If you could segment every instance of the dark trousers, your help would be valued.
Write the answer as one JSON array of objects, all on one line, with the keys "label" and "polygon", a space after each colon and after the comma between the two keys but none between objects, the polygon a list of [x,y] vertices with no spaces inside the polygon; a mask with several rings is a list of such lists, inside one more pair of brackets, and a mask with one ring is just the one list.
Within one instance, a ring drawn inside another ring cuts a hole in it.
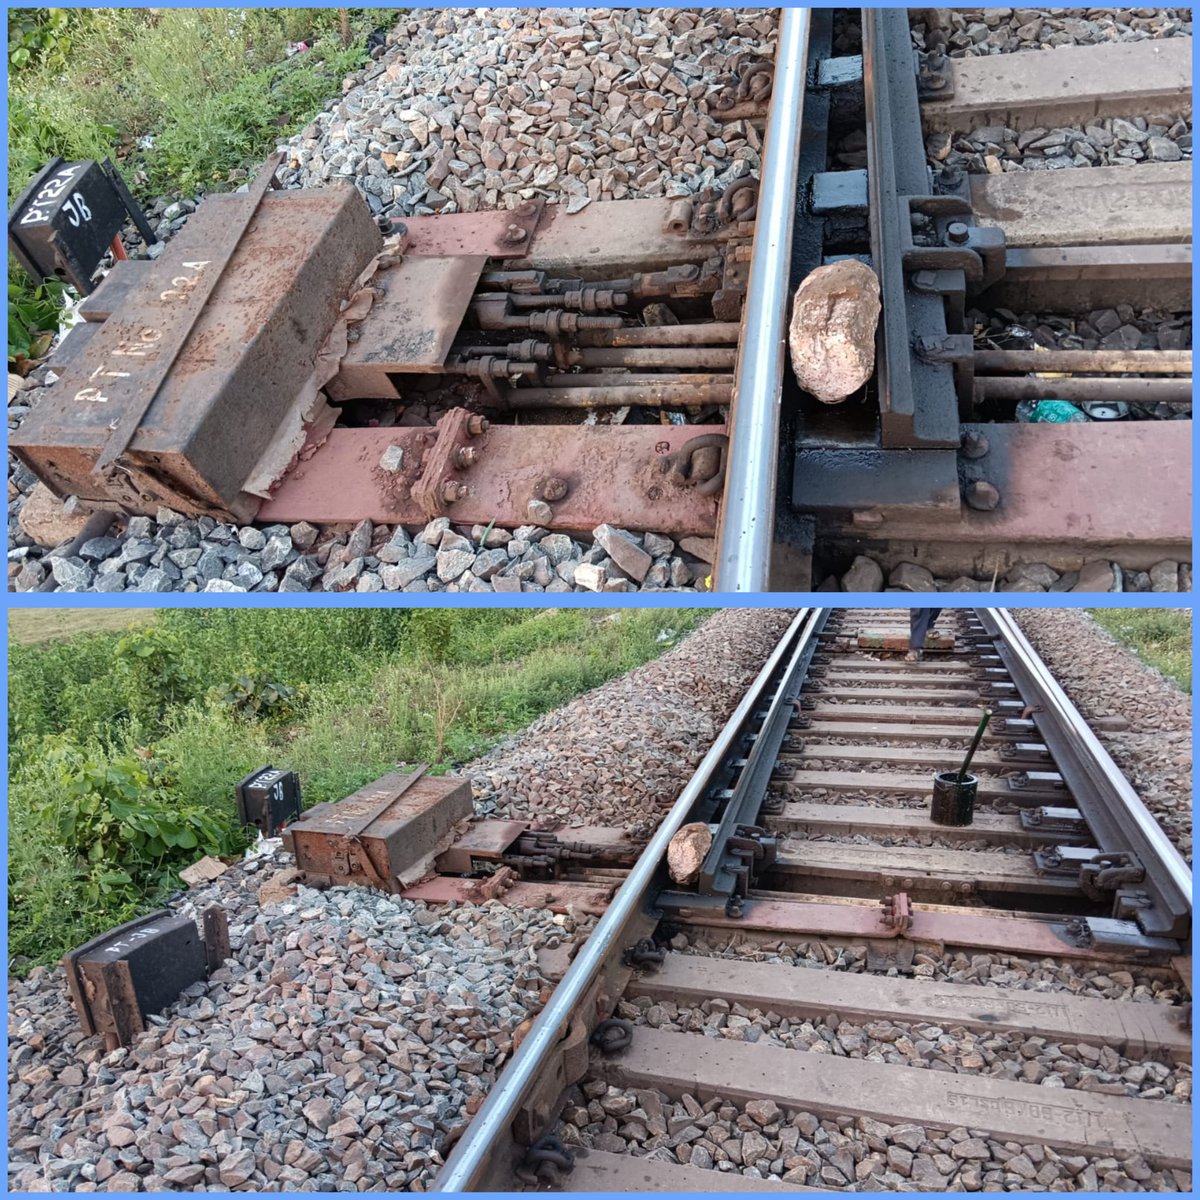
[{"label": "dark trousers", "polygon": [[922,608],[911,608],[910,613],[910,650],[920,650],[924,648],[927,634],[936,621],[942,610],[941,608],[926,607]]}]

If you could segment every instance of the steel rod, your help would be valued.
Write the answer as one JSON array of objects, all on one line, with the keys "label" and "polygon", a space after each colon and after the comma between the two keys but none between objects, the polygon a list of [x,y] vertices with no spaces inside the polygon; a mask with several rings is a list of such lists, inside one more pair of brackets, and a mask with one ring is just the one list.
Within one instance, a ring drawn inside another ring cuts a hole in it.
[{"label": "steel rod", "polygon": [[783,383],[790,254],[795,212],[811,11],[805,8],[783,8],[775,64],[775,74],[765,139],[753,249],[743,321],[743,337],[730,424],[729,466],[721,509],[714,572],[717,591],[767,591],[773,541],[775,496],[780,434],[780,401]]},{"label": "steel rod", "polygon": [[732,384],[688,385],[666,385],[559,388],[510,388],[505,399],[510,409],[618,407],[629,405],[694,408],[730,404]]},{"label": "steel rod", "polygon": [[548,383],[553,387],[574,389],[585,387],[607,388],[637,386],[657,388],[687,386],[691,387],[720,385],[731,391],[733,380],[732,375],[727,373],[694,372],[650,373],[614,370],[607,373],[602,372],[558,373],[547,376]]},{"label": "steel rod", "polygon": [[747,717],[760,702],[762,693],[812,611],[802,608],[659,827],[602,916],[459,1141],[436,1180],[434,1190],[447,1194],[478,1189],[492,1149],[508,1132],[521,1103],[555,1047],[564,1028],[577,1013],[586,990],[638,910],[670,842],[708,786],[710,778],[734,744]]},{"label": "steel rod", "polygon": [[1018,401],[1029,399],[1060,399],[1075,402],[1120,402],[1190,404],[1192,397],[1192,380],[1190,376],[1161,379],[1103,378],[1073,378],[995,377],[975,378],[974,392],[977,403],[989,400]]},{"label": "steel rod", "polygon": [[683,347],[616,348],[612,347],[583,349],[579,351],[579,365],[588,366],[693,367],[732,370],[735,364],[736,349],[732,347]]},{"label": "steel rod", "polygon": [[573,340],[581,347],[689,346],[694,345],[736,345],[740,336],[740,326],[734,322],[712,322],[701,324],[626,327],[610,331],[581,331]]},{"label": "steel rod", "polygon": [[1127,373],[1190,375],[1192,370],[1192,351],[1133,350],[1081,350],[1052,351],[1022,350],[977,350],[974,355],[974,367],[976,375],[1010,372],[1079,372],[1117,375]]}]

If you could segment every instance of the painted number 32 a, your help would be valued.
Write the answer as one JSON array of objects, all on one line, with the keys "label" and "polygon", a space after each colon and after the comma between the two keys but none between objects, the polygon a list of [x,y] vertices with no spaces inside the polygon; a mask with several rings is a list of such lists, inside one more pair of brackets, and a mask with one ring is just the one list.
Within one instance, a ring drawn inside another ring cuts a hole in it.
[{"label": "painted number 32 a", "polygon": [[70,224],[74,227],[78,227],[84,222],[90,221],[92,213],[81,192],[76,191],[63,205],[61,211],[65,213]]}]

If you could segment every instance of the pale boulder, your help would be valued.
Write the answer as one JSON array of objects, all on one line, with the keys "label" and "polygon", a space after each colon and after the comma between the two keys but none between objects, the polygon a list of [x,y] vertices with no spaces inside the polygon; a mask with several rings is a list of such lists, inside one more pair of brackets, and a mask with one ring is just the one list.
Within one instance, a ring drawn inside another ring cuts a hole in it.
[{"label": "pale boulder", "polygon": [[673,881],[681,886],[696,882],[704,859],[712,845],[713,837],[707,824],[698,822],[685,825],[678,830],[668,845],[668,870]]},{"label": "pale boulder", "polygon": [[818,267],[803,280],[794,297],[788,340],[793,369],[801,387],[823,403],[838,404],[859,390],[870,378],[874,369],[876,329],[881,310],[879,281],[872,269],[854,258]]}]

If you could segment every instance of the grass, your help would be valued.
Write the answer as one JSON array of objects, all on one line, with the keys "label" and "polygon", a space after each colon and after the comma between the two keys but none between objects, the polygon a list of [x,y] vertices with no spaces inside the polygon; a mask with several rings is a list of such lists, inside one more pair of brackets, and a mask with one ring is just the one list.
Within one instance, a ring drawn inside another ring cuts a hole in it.
[{"label": "grass", "polygon": [[1190,695],[1192,684],[1192,624],[1190,608],[1133,609],[1096,608],[1087,610],[1094,621],[1121,643],[1127,646],[1145,663],[1155,668]]},{"label": "grass", "polygon": [[234,783],[266,762],[299,771],[306,805],[335,800],[402,763],[428,762],[440,773],[466,762],[540,714],[662,653],[703,619],[705,610],[167,609],[148,622],[126,621],[104,629],[90,612],[75,631],[40,625],[9,646],[9,937],[16,970],[55,960],[70,948],[151,907],[178,884],[178,870],[204,853],[237,854],[246,841],[235,820]]},{"label": "grass", "polygon": [[[68,160],[114,158],[135,195],[143,201],[233,187],[274,149],[340,95],[342,79],[367,61],[366,34],[394,23],[396,9],[246,8],[82,8],[10,10],[8,169],[10,205],[40,168],[56,154]],[[55,305],[36,301],[32,285],[10,259],[10,357],[19,363],[44,351],[45,339],[36,336],[54,321]],[[310,48],[288,56],[289,45],[300,41]]]},{"label": "grass", "polygon": [[56,639],[69,638],[79,633],[124,631],[133,624],[153,620],[154,611],[146,609],[23,609],[10,611],[9,618],[10,640],[22,644],[32,644]]}]

